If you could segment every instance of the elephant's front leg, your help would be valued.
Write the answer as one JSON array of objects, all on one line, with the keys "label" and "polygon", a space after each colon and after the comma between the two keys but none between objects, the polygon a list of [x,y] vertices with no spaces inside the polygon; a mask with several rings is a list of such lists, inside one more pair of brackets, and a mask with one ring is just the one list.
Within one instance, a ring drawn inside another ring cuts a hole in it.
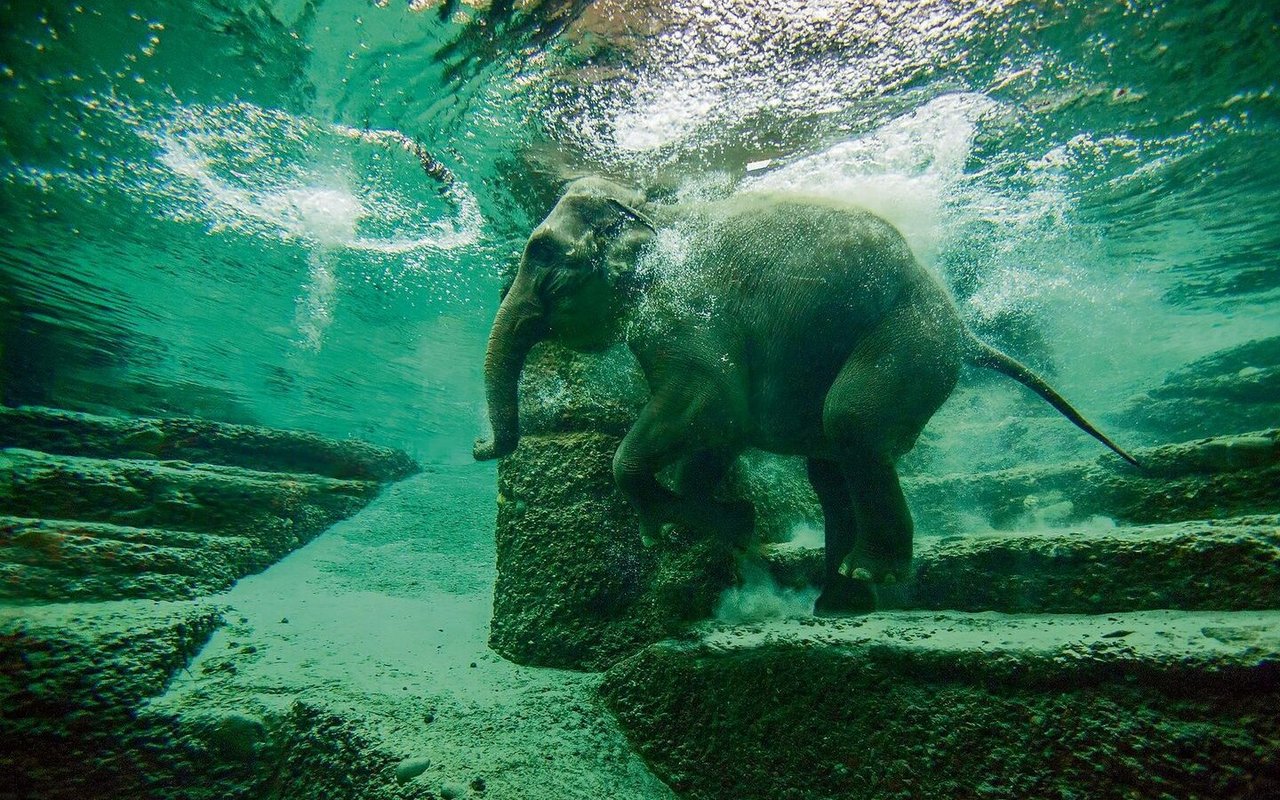
[{"label": "elephant's front leg", "polygon": [[[685,460],[681,486],[716,486],[732,456],[733,448],[728,441],[732,423],[721,396],[705,384],[676,386],[654,394],[621,444],[614,457],[613,468],[616,483],[637,512],[646,544],[659,540],[666,525],[682,525],[698,532],[709,532],[726,540],[741,543],[754,529],[754,512],[748,502],[723,503],[700,491],[697,496],[680,496],[663,486],[655,477],[666,465]],[[689,475],[689,469],[713,469],[718,474]]]}]

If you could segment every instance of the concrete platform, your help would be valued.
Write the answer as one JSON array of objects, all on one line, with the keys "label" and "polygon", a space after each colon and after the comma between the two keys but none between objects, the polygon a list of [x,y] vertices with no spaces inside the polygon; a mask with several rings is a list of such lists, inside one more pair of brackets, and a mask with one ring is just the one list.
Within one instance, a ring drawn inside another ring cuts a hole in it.
[{"label": "concrete platform", "polygon": [[154,745],[164,734],[136,718],[146,700],[163,692],[174,674],[185,667],[221,621],[217,607],[206,604],[131,600],[101,603],[71,603],[0,608],[0,761],[6,777],[0,783],[0,798],[66,797],[146,797],[146,778],[156,770]]},{"label": "concrete platform", "polygon": [[29,406],[16,408],[0,407],[0,448],[19,448],[57,454],[105,458],[138,458],[236,466],[266,472],[293,472],[347,479],[382,481],[398,480],[417,471],[417,465],[404,452],[355,440],[338,441],[310,433],[192,419],[111,417],[47,408]]},{"label": "concrete platform", "polygon": [[842,620],[791,620],[703,631],[687,640],[658,643],[609,670],[601,690],[633,744],[663,778],[685,798],[875,798],[1271,797],[1280,792],[1280,715],[1280,612],[1161,612],[1088,616],[896,612]]},{"label": "concrete platform", "polygon": [[[992,610],[1015,613],[1096,613],[1158,609],[1227,610],[1269,609],[1280,605],[1280,515],[1259,515],[1232,519],[1107,528],[1072,526],[1051,530],[942,537],[921,537],[917,542],[913,581],[899,587],[881,589],[881,601],[890,607],[971,611]],[[760,556],[775,579],[783,586],[794,588],[820,584],[824,556],[820,548],[795,544],[765,545]]]}]

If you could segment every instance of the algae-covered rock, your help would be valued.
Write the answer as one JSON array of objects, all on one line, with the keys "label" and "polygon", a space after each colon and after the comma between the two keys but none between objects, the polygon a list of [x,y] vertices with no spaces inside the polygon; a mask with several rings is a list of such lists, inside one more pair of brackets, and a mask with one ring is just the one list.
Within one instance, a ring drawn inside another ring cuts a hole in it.
[{"label": "algae-covered rock", "polygon": [[[181,419],[122,419],[40,408],[0,409],[0,443],[42,449],[0,448],[0,599],[22,601],[144,598],[179,599],[223,590],[241,576],[265,568],[333,523],[361,509],[382,490],[378,480],[330,477],[357,474],[387,481],[418,469],[405,454],[356,441],[338,442],[309,434]],[[268,466],[286,471],[263,471]]]},{"label": "algae-covered rock", "polygon": [[627,432],[648,397],[648,390],[638,365],[627,349],[619,345],[601,353],[579,353],[551,343],[541,343],[532,350],[523,371],[520,386],[520,428],[524,434],[544,434],[588,431],[620,437]]},{"label": "algae-covered rock", "polygon": [[267,558],[249,537],[57,520],[45,520],[0,516],[0,598],[11,600],[103,600],[133,598],[173,599],[190,598],[223,590]]},{"label": "algae-covered rock", "polygon": [[[888,602],[892,607],[1021,613],[1099,613],[1158,609],[1241,610],[1274,608],[1280,600],[1280,516],[1266,516],[1109,529],[1067,528],[1047,531],[927,538],[918,543],[913,576]],[[817,585],[822,579],[823,555],[821,549],[778,545],[766,547],[761,556],[774,578],[783,586]]]},{"label": "algae-covered rock", "polygon": [[1123,413],[1128,424],[1175,440],[1242,432],[1273,426],[1280,418],[1280,336],[1252,341],[1205,356],[1168,375],[1160,385],[1130,401]]},{"label": "algae-covered rock", "polygon": [[1092,461],[1020,468],[983,473],[904,479],[904,490],[919,532],[954,535],[972,529],[976,520],[1001,530],[1029,523],[1049,521],[1060,523],[1083,520],[1099,515],[1130,523],[1156,523],[1268,513],[1280,507],[1280,428],[1137,450],[1135,454],[1143,466],[1138,469],[1109,454]]},{"label": "algae-covered rock", "polygon": [[0,448],[19,448],[56,454],[109,458],[137,458],[215,464],[272,472],[291,472],[321,475],[337,478],[379,481],[397,480],[417,472],[417,465],[404,452],[352,439],[340,441],[310,433],[184,418],[121,418],[38,407],[0,408]]},{"label": "algae-covered rock", "polygon": [[611,464],[619,440],[606,434],[579,433],[525,436],[516,453],[500,461],[497,533],[497,575],[490,643],[496,651],[516,662],[597,670],[651,642],[672,634],[687,622],[707,616],[720,592],[732,580],[732,555],[727,547],[709,538],[691,538],[650,548],[642,546],[637,519],[613,483]]},{"label": "algae-covered rock", "polygon": [[1104,616],[1021,616],[920,612],[835,621],[791,621],[709,631],[698,639],[654,645],[609,670],[600,690],[630,739],[659,775],[687,799],[872,798],[1176,797],[1181,798],[1268,797],[1280,792],[1280,772],[1273,754],[1280,739],[1280,717],[1273,712],[1280,697],[1280,612],[1193,613],[1157,612]]},{"label": "algae-covered rock", "polygon": [[175,671],[183,668],[208,638],[220,619],[216,609],[202,604],[122,601],[113,603],[67,604],[0,609],[0,766],[4,787],[0,792],[14,792],[17,797],[68,798],[79,800],[89,797],[147,797],[146,780],[151,771],[154,749],[149,745],[169,733],[137,724],[136,715],[147,699],[161,693]]},{"label": "algae-covered rock", "polygon": [[722,492],[726,500],[745,499],[751,501],[756,513],[755,530],[756,538],[762,542],[784,542],[790,539],[798,527],[821,530],[823,517],[820,505],[809,481],[803,458],[783,456],[750,449],[741,454],[727,476]]},{"label": "algae-covered rock", "polygon": [[1179,523],[1091,532],[1067,531],[946,538],[932,545],[920,559],[908,591],[910,608],[1050,613],[1092,613],[1173,608],[1215,610],[1269,609],[1280,605],[1280,517],[1272,515],[1229,520]]},{"label": "algae-covered rock", "polygon": [[261,569],[333,523],[366,505],[381,490],[378,483],[289,474],[271,474],[237,468],[125,459],[108,460],[54,455],[10,448],[0,452],[0,513],[19,517],[100,522],[133,527],[164,528],[241,537],[253,543],[250,569]]}]

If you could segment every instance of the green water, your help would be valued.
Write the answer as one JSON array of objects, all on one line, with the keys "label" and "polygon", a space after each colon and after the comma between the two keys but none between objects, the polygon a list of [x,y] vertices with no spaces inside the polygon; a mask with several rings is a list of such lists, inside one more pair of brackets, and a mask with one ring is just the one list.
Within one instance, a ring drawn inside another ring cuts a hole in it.
[{"label": "green water", "polygon": [[[4,401],[143,414],[184,414],[357,436],[406,449],[426,461],[464,462],[483,421],[479,367],[502,276],[569,170],[606,169],[667,192],[726,195],[755,180],[853,199],[885,214],[907,234],[919,256],[949,279],[971,324],[1050,373],[1070,399],[1133,445],[1154,441],[1117,414],[1128,400],[1197,356],[1280,332],[1276,76],[1280,74],[1275,15],[1266,3],[901,3],[887,10],[842,3],[621,4],[549,2],[516,12],[460,6],[446,22],[438,10],[391,2],[92,2],[4,5],[0,62]],[[931,426],[932,437],[1024,408],[1015,386],[966,388]],[[446,197],[405,149],[350,137],[350,130],[397,131],[433,153],[457,176],[456,193]],[[1044,461],[1093,450],[1071,431],[1025,449]],[[944,463],[957,468],[999,460],[1003,446],[969,442]],[[783,166],[753,179],[744,166],[767,158]]]},{"label": "green water", "polygon": [[[693,779],[728,788],[730,767],[785,781],[760,754],[813,743],[752,722],[739,729],[769,738],[763,751],[735,750],[733,702],[773,711],[751,688],[719,702],[676,684],[673,708],[707,715],[688,741],[734,740],[721,749],[643,744],[603,709],[597,675],[518,665],[511,651],[528,645],[532,663],[583,666],[572,624],[515,635],[526,598],[549,620],[564,609],[613,624],[602,596],[654,588],[659,618],[713,574],[630,539],[603,547],[619,510],[593,494],[609,462],[586,445],[553,442],[509,468],[537,505],[531,472],[571,485],[528,529],[565,534],[565,545],[518,530],[525,499],[496,498],[494,465],[473,463],[473,440],[488,433],[481,369],[490,325],[528,235],[572,177],[599,171],[644,187],[656,205],[777,189],[856,202],[887,218],[952,292],[969,327],[1040,372],[1126,449],[1276,426],[1280,364],[1280,19],[1274,1],[650,0],[81,0],[68,3],[0,2],[0,405],[41,405],[107,415],[195,417],[356,438],[408,451],[425,470],[265,570],[306,535],[250,565],[228,544],[222,594],[164,603],[80,594],[41,604],[42,564],[83,589],[100,572],[137,590],[172,558],[183,575],[207,562],[173,548],[197,535],[163,530],[68,536],[66,553],[33,534],[13,548],[1,625],[32,625],[50,639],[123,635],[129,650],[170,636],[166,614],[222,615],[222,625],[184,668],[176,648],[157,683],[115,710],[128,757],[101,774],[137,786],[132,750],[162,766],[194,737],[236,746],[183,752],[170,789],[217,797],[226,763],[276,737],[286,751],[246,767],[265,796],[345,797],[357,772],[399,797],[669,798]],[[1244,685],[1220,690],[1232,715],[1165,729],[1133,663],[1170,682],[1228,684],[1236,667],[1273,693],[1277,612],[1273,611],[1274,517],[1195,522],[1064,547],[1065,536],[1112,529],[1101,515],[1036,540],[1061,499],[1032,480],[999,513],[1021,533],[1025,550],[1000,551],[954,582],[980,596],[988,578],[1006,593],[974,614],[910,612],[863,618],[825,623],[808,618],[818,589],[786,587],[742,559],[711,577],[724,636],[845,636],[836,647],[990,655],[993,640],[1068,667],[1110,646],[1107,677],[1077,693],[1073,674],[992,728],[1032,721],[1035,746],[987,753],[964,709],[904,705],[900,720],[961,746],[965,769],[1007,770],[1042,751],[1047,784],[1079,797],[1064,764],[1100,780],[1120,766],[1154,786],[1171,775],[1267,787],[1269,697]],[[1106,450],[1012,380],[969,372],[901,465],[913,500],[932,476],[980,471],[1100,457]],[[112,788],[73,746],[59,764],[60,731],[86,722],[55,681],[26,681],[45,666],[6,631],[5,690],[57,717],[40,739],[19,731],[35,781],[66,778],[58,796],[112,796]],[[26,471],[123,502],[84,518],[116,522],[186,507],[189,482],[223,468],[144,464],[169,476],[158,499],[86,461],[27,453],[5,468],[9,500]],[[1182,499],[1156,496],[1152,519],[1186,520],[1215,492],[1265,512],[1270,462],[1236,481],[1194,474]],[[114,679],[95,652],[73,668],[71,696],[111,705]],[[892,772],[947,779],[877,728],[835,756],[889,743]],[[1274,438],[1254,437],[1235,450],[1211,444],[1191,456],[1219,465],[1269,456]],[[822,532],[763,503],[780,533],[817,551]],[[775,706],[808,718],[809,686],[789,661],[776,671],[804,684]],[[991,534],[991,522],[948,507],[955,526]],[[1054,733],[1059,718],[1101,721],[1074,737]],[[762,461],[754,479],[784,486],[786,470]],[[1189,373],[1209,401],[1180,408]],[[869,673],[859,703],[896,684]],[[136,730],[180,731],[136,749]],[[831,777],[798,756],[797,780]],[[588,467],[546,458],[578,446]],[[1063,590],[1053,569],[1091,583]],[[1043,561],[1046,581],[1014,572]],[[972,706],[1004,715],[984,694]]]}]

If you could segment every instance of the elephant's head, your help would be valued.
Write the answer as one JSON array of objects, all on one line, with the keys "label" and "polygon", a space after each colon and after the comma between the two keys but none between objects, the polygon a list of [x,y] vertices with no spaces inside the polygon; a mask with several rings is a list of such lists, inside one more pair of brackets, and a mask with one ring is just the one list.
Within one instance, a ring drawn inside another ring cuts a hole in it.
[{"label": "elephant's head", "polygon": [[518,382],[527,355],[535,343],[547,338],[578,350],[600,349],[615,341],[625,312],[625,276],[631,273],[639,248],[653,235],[654,226],[642,210],[645,199],[641,192],[598,177],[586,177],[572,182],[548,216],[535,228],[526,245],[516,276],[504,295],[489,337],[485,363],[485,384],[492,439],[476,443],[474,454],[479,461],[504,456],[515,450],[519,439]]}]

